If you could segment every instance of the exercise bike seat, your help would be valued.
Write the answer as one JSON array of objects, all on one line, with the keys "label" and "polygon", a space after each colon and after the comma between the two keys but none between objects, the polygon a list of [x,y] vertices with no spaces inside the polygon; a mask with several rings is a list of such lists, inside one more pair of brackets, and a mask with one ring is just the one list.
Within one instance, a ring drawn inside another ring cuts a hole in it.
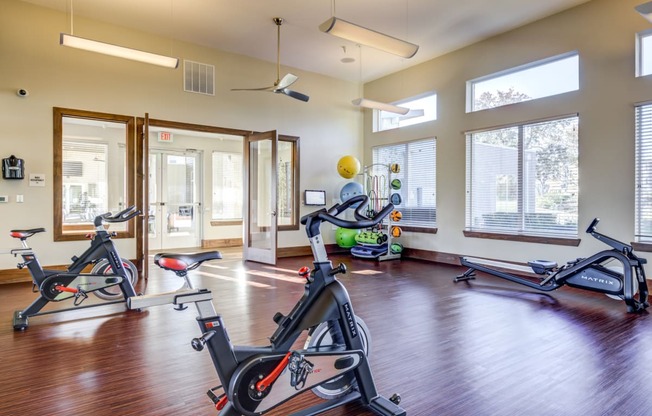
[{"label": "exercise bike seat", "polygon": [[43,228],[33,228],[35,229],[21,230],[10,230],[10,236],[14,238],[18,238],[22,240],[24,240],[32,236],[37,233],[45,232],[46,230]]},{"label": "exercise bike seat", "polygon": [[545,274],[550,271],[558,267],[557,263],[553,261],[541,260],[534,260],[527,263],[533,270],[537,274]]},{"label": "exercise bike seat", "polygon": [[157,253],[154,258],[154,263],[158,266],[166,270],[170,270],[176,272],[181,272],[195,269],[204,261],[221,259],[222,257],[221,253],[217,251],[207,251],[209,252],[187,253]]}]

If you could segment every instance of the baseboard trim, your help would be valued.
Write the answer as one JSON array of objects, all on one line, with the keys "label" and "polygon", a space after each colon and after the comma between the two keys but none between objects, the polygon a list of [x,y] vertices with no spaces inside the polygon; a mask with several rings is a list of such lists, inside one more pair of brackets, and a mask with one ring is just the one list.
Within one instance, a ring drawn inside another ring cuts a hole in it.
[{"label": "baseboard trim", "polygon": [[420,260],[438,263],[450,264],[453,265],[460,265],[459,259],[460,255],[452,253],[448,253],[442,252],[425,250],[419,249],[405,248],[402,253],[402,257],[405,258]]},{"label": "baseboard trim", "polygon": [[[308,256],[312,255],[312,251],[310,246],[296,246],[292,247],[287,247],[277,248],[277,258],[297,257],[302,256]],[[326,244],[325,247],[328,254],[338,254],[347,253],[349,249],[342,248],[334,244]]]},{"label": "baseboard trim", "polygon": [[[27,268],[23,269],[19,269],[10,269],[0,270],[0,284],[20,283],[27,282],[31,282],[32,280],[31,276]],[[49,266],[45,268],[51,270],[60,270],[65,271],[68,267],[63,265],[56,266]]]},{"label": "baseboard trim", "polygon": [[232,239],[219,239],[201,240],[201,248],[205,249],[212,248],[234,247],[243,245],[243,238],[234,238]]}]

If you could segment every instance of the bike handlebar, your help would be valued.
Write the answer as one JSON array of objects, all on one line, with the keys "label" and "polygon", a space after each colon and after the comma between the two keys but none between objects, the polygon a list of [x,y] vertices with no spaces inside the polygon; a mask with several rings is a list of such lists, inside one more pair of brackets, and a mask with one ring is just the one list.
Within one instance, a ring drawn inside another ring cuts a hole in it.
[{"label": "bike handlebar", "polygon": [[[322,221],[326,221],[342,228],[355,229],[371,228],[379,223],[394,209],[394,205],[389,203],[378,213],[372,217],[367,217],[363,212],[369,202],[368,196],[364,195],[358,195],[346,201],[341,204],[337,204],[327,210],[323,209],[306,215],[301,218],[301,224],[306,225],[306,230],[310,238],[320,233],[319,229]],[[341,219],[336,217],[349,208],[359,203],[354,212],[355,221]]]},{"label": "bike handlebar", "polygon": [[115,214],[108,212],[100,215],[95,218],[94,223],[95,227],[101,226],[103,222],[109,223],[113,223],[124,222],[129,220],[141,214],[141,211],[137,209],[135,205],[132,205],[121,211]]}]

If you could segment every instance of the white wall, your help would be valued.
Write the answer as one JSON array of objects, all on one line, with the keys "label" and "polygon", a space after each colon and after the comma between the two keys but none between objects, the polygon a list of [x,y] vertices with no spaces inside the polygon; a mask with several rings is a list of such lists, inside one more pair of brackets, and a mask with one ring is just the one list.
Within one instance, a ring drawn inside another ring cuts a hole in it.
[{"label": "white wall", "polygon": [[[635,78],[635,34],[652,26],[633,9],[642,0],[594,0],[583,5],[465,48],[365,85],[365,98],[390,102],[434,90],[438,95],[438,120],[423,124],[379,133],[371,133],[371,111],[366,112],[364,125],[365,147],[365,163],[371,163],[371,146],[437,136],[437,234],[404,233],[402,239],[407,247],[443,252],[463,254],[518,261],[540,258],[564,262],[606,247],[583,232],[593,217],[601,217],[599,230],[626,242],[634,241],[634,103],[652,100],[652,77]],[[579,113],[580,126],[579,161],[580,184],[579,211],[580,247],[573,247],[467,238],[462,233],[465,223],[465,131],[567,114]],[[465,82],[471,79],[574,50],[580,51],[580,91],[470,114],[465,113]]]},{"label": "white wall", "polygon": [[[336,163],[341,155],[352,154],[362,158],[362,113],[349,103],[360,94],[358,85],[291,68],[281,67],[282,74],[291,71],[300,77],[295,85],[297,90],[311,96],[310,101],[305,103],[280,95],[260,92],[231,92],[230,88],[263,86],[275,81],[276,64],[161,38],[75,17],[75,34],[108,42],[214,65],[216,69],[216,96],[207,96],[182,92],[182,69],[172,70],[59,46],[59,32],[69,32],[69,16],[15,0],[0,0],[0,134],[0,158],[13,154],[26,160],[26,173],[46,173],[45,188],[28,187],[28,181],[0,181],[0,195],[11,195],[11,202],[0,205],[0,247],[11,247],[16,244],[7,233],[12,228],[45,227],[49,232],[31,238],[31,242],[45,265],[67,263],[72,254],[78,254],[89,243],[81,242],[53,242],[52,144],[53,140],[52,107],[60,107],[138,116],[148,113],[151,118],[257,131],[273,130],[301,138],[301,189],[326,189],[329,199],[339,193]],[[279,247],[306,245],[305,231],[280,232]],[[135,239],[118,243],[122,256],[135,256]],[[0,257],[0,269],[12,269],[17,261],[9,255]],[[31,92],[27,98],[19,98],[15,93],[21,87]],[[25,195],[25,203],[14,202],[17,194]],[[326,242],[333,242],[332,233],[325,233]],[[269,37],[270,46],[275,48],[275,40]],[[311,209],[302,207],[301,214],[308,213]]]}]

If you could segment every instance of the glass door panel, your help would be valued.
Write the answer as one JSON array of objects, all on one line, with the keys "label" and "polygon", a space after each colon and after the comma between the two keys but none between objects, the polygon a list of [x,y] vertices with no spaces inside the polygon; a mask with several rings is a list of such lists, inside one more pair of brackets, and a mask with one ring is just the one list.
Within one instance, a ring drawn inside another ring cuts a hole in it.
[{"label": "glass door panel", "polygon": [[150,154],[150,178],[149,183],[150,219],[149,224],[150,250],[178,248],[188,248],[200,246],[200,231],[201,211],[199,175],[201,159],[198,152],[176,152],[152,150]]},{"label": "glass door panel", "polygon": [[258,134],[248,136],[245,149],[247,166],[247,178],[248,194],[245,227],[246,227],[244,252],[246,260],[275,264],[276,260],[276,235],[277,231],[276,204],[276,165],[277,137],[275,131]]}]

